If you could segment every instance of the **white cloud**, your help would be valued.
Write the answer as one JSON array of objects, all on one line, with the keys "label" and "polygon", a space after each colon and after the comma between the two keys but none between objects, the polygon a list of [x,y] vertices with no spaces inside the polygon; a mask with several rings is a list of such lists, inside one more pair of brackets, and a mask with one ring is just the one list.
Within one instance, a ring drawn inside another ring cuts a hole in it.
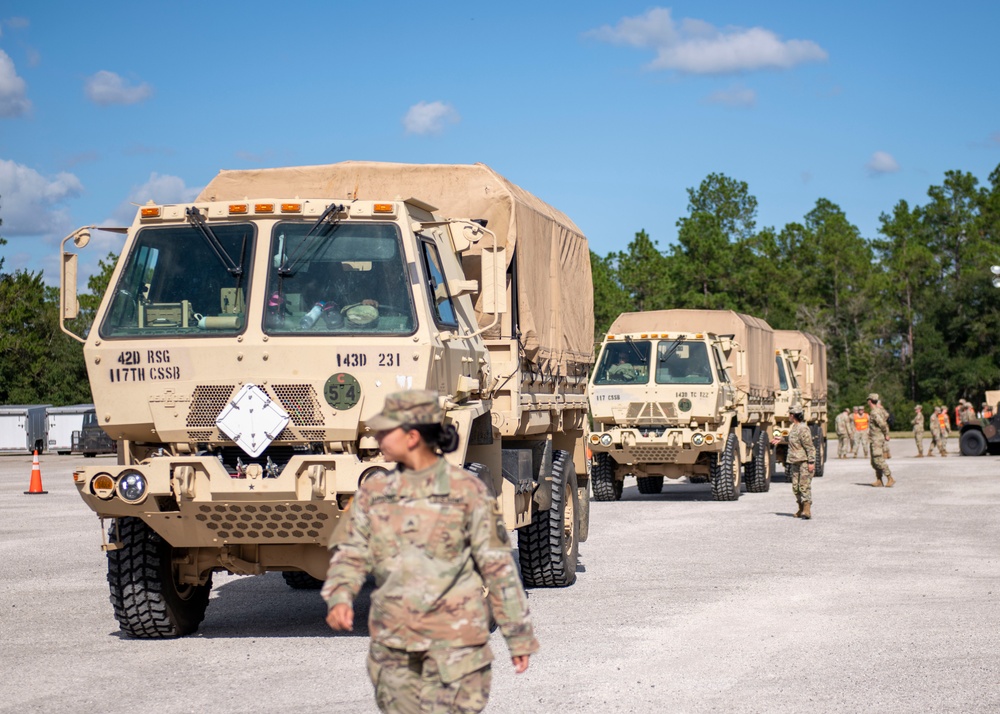
[{"label": "white cloud", "polygon": [[17,16],[9,18],[4,21],[4,24],[14,29],[25,29],[29,27],[30,23],[29,19],[21,16]]},{"label": "white cloud", "polygon": [[624,18],[614,27],[606,25],[586,34],[609,43],[656,50],[656,58],[646,66],[654,70],[672,70],[685,74],[727,74],[768,69],[785,69],[809,62],[825,61],[829,54],[812,40],[783,40],[772,31],[758,27],[749,28],[729,27],[720,29],[702,20],[686,19],[676,23],[669,8],[653,8],[644,15]]},{"label": "white cloud", "polygon": [[25,115],[31,108],[31,103],[26,96],[26,84],[22,78],[17,75],[13,61],[6,53],[0,50],[0,117],[6,117],[10,118]]},{"label": "white cloud", "polygon": [[136,214],[137,205],[142,205],[150,201],[160,204],[187,203],[193,201],[201,189],[188,187],[182,178],[170,175],[161,175],[154,172],[145,183],[132,189],[127,199],[116,208],[112,215],[103,225],[112,225],[127,226],[131,224]]},{"label": "white cloud", "polygon": [[886,152],[882,151],[875,151],[866,166],[871,175],[878,175],[899,172],[900,166],[893,156]]},{"label": "white cloud", "polygon": [[133,104],[144,100],[152,95],[152,88],[147,84],[130,85],[121,77],[113,72],[102,70],[87,78],[85,82],[85,93],[90,100],[99,105],[104,106],[123,104]]},{"label": "white cloud", "polygon": [[460,118],[456,110],[450,105],[439,101],[431,102],[425,102],[421,101],[409,108],[403,119],[405,133],[422,135],[431,134],[440,134],[444,129],[446,124],[458,123]]},{"label": "white cloud", "polygon": [[59,173],[53,178],[46,178],[33,169],[10,161],[0,159],[0,216],[3,220],[3,230],[6,236],[38,236],[63,231],[70,222],[68,214],[60,205],[63,201],[82,195],[83,187],[76,175],[68,173]]},{"label": "white cloud", "polygon": [[754,90],[743,87],[733,87],[728,89],[715,92],[707,96],[705,102],[713,104],[720,104],[735,107],[752,107],[756,105],[757,95]]}]

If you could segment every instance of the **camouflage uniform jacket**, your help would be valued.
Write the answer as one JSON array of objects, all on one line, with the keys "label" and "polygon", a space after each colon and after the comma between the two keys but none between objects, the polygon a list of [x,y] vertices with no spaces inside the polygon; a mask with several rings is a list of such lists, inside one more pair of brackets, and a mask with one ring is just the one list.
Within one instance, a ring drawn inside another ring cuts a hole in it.
[{"label": "camouflage uniform jacket", "polygon": [[839,435],[848,435],[850,428],[850,416],[841,412],[836,416],[835,423],[836,433]]},{"label": "camouflage uniform jacket", "polygon": [[372,596],[369,624],[371,640],[387,647],[410,651],[425,651],[481,645],[489,641],[489,614],[483,592],[484,583],[489,589],[489,605],[513,656],[532,654],[539,649],[529,617],[527,600],[512,558],[510,540],[495,503],[478,477],[441,459],[435,465],[421,471],[395,469],[388,474],[372,476],[361,485],[352,504],[347,536],[332,558],[322,595],[330,608],[339,603],[352,604],[370,570],[377,584]]},{"label": "camouflage uniform jacket", "polygon": [[789,463],[798,463],[807,462],[811,464],[815,464],[816,451],[809,428],[801,422],[793,423],[787,438],[788,446],[786,460]]},{"label": "camouflage uniform jacket", "polygon": [[871,410],[870,419],[870,427],[868,431],[870,445],[871,444],[883,445],[889,438],[890,430],[886,418],[886,413],[884,409],[876,408]]}]

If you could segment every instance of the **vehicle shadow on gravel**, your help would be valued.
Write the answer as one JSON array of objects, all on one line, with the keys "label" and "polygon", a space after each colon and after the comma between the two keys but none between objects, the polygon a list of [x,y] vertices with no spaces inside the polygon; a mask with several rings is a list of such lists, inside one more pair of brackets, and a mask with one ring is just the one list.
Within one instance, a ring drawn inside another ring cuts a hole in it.
[{"label": "vehicle shadow on gravel", "polygon": [[344,637],[369,637],[368,620],[373,582],[369,579],[354,602],[354,630],[346,633],[333,632],[325,622],[327,607],[320,597],[319,589],[292,589],[286,585],[280,573],[275,572],[257,576],[234,579],[215,587],[204,620],[195,636],[203,638],[317,637],[321,636]]},{"label": "vehicle shadow on gravel", "polygon": [[713,501],[711,486],[707,484],[682,484],[674,486],[665,485],[659,494],[640,494],[636,486],[626,486],[622,492],[621,501],[675,501],[682,502]]}]

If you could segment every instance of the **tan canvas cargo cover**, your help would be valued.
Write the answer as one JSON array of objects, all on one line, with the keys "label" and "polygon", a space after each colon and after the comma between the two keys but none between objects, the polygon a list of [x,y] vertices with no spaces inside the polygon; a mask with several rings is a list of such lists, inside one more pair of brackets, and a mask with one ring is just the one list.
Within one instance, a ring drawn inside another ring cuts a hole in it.
[{"label": "tan canvas cargo cover", "polygon": [[[799,385],[804,399],[827,399],[827,379],[826,346],[819,338],[807,332],[787,330],[775,330],[775,343],[777,349],[792,350],[798,350],[807,361],[813,364],[813,381],[803,380]],[[801,367],[797,367],[796,372],[804,376],[806,372]]]},{"label": "tan canvas cargo cover", "polygon": [[[325,199],[402,200],[416,198],[435,207],[442,218],[486,218],[500,245],[507,247],[507,260],[517,260],[518,312],[521,335],[528,359],[547,371],[566,374],[571,363],[584,372],[593,359],[593,291],[589,248],[586,237],[567,216],[509,181],[485,165],[408,164],[349,161],[335,164],[252,170],[223,170],[204,188],[195,201],[255,199],[291,197]],[[465,261],[468,277],[478,279],[478,259]],[[480,315],[480,324],[487,325],[491,318]]]},{"label": "tan canvas cargo cover", "polygon": [[746,371],[741,375],[732,370],[735,386],[740,390],[756,396],[772,396],[776,389],[774,369],[774,332],[767,322],[759,318],[726,310],[673,309],[656,311],[623,313],[616,319],[609,330],[610,334],[630,334],[654,332],[675,332],[710,333],[720,336],[732,335],[740,350],[746,351]]}]

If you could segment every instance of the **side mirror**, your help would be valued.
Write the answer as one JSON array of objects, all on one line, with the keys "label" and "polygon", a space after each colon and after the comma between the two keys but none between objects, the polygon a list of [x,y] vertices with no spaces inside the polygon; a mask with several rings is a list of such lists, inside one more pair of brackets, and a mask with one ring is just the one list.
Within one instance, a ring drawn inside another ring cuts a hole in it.
[{"label": "side mirror", "polygon": [[65,238],[61,244],[60,297],[60,327],[63,332],[81,342],[85,340],[66,328],[64,322],[79,317],[79,307],[77,287],[78,261],[78,255],[66,252],[66,243],[72,239],[76,248],[81,249],[88,245],[91,237],[90,230],[96,226],[90,226],[79,229]]}]

